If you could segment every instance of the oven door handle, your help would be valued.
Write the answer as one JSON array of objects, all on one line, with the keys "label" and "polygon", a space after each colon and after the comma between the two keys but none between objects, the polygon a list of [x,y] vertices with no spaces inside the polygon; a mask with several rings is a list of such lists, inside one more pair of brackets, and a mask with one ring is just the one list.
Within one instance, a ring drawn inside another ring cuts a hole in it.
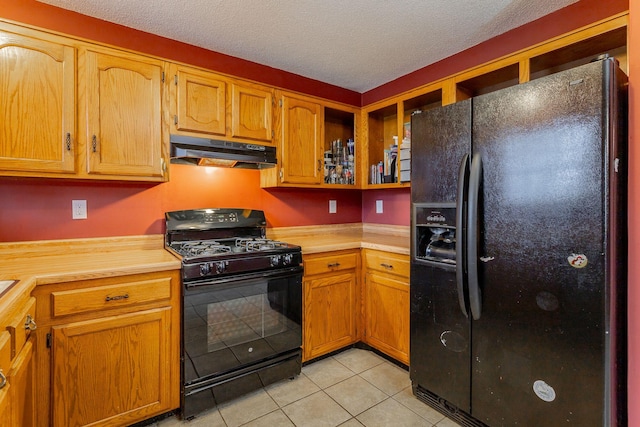
[{"label": "oven door handle", "polygon": [[234,283],[240,281],[259,279],[282,278],[298,275],[302,275],[304,270],[303,266],[300,265],[272,270],[267,270],[242,274],[234,274],[222,277],[217,277],[202,279],[195,282],[189,282],[185,284],[186,288],[196,288],[201,286],[222,285],[230,283]]}]

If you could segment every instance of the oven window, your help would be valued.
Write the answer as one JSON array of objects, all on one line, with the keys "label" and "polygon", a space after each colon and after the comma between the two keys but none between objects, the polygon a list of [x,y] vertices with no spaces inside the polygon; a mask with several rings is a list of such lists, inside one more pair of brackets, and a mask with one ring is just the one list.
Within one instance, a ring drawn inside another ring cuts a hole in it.
[{"label": "oven window", "polygon": [[286,313],[282,311],[287,304],[287,297],[286,288],[270,292],[269,294],[262,284],[243,287],[237,290],[231,290],[219,293],[217,297],[223,300],[207,304],[207,343],[209,352],[219,350],[226,347],[230,347],[285,332],[288,327]]},{"label": "oven window", "polygon": [[185,289],[185,296],[183,332],[185,359],[185,377],[187,381],[212,375],[217,375],[238,367],[276,356],[281,353],[301,347],[301,306],[302,301],[301,274],[296,275],[278,278],[243,280],[223,285],[206,285]]}]

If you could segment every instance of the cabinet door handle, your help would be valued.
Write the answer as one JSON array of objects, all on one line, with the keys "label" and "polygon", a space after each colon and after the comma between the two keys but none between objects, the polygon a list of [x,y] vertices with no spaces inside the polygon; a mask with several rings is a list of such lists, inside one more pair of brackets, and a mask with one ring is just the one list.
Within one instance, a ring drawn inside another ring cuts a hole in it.
[{"label": "cabinet door handle", "polygon": [[336,262],[334,263],[329,263],[328,266],[330,268],[336,267],[340,266],[340,263]]},{"label": "cabinet door handle", "polygon": [[92,150],[94,153],[97,152],[97,139],[96,135],[93,135],[92,138]]},{"label": "cabinet door handle", "polygon": [[0,371],[0,389],[4,388],[7,383],[7,379],[2,370],[1,368]]},{"label": "cabinet door handle", "polygon": [[112,296],[106,296],[105,300],[106,302],[118,300],[125,300],[129,298],[129,295],[127,294],[123,294],[125,295],[119,295],[111,297]]},{"label": "cabinet door handle", "polygon": [[318,162],[318,170],[316,171],[320,172],[322,169],[322,164],[321,160],[316,161]]},{"label": "cabinet door handle", "polygon": [[33,318],[30,314],[27,314],[24,326],[26,330],[32,331],[36,330],[37,326],[36,323]]},{"label": "cabinet door handle", "polygon": [[67,151],[71,151],[71,137],[70,133],[66,133],[65,144],[66,142],[66,147]]}]

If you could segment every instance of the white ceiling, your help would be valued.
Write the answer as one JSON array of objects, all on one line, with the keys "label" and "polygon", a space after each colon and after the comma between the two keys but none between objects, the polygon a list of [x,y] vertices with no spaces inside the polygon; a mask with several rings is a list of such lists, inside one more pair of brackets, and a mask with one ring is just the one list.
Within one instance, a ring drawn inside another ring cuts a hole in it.
[{"label": "white ceiling", "polygon": [[38,0],[46,3],[112,22],[276,68],[362,93],[571,4],[579,0]]}]

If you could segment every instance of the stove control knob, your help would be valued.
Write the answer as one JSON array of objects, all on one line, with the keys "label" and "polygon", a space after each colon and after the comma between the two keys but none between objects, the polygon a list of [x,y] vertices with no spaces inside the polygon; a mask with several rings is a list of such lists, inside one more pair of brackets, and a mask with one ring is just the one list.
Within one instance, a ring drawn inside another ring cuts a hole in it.
[{"label": "stove control knob", "polygon": [[270,257],[270,263],[272,267],[276,267],[280,265],[281,263],[281,256],[279,255],[274,255]]},{"label": "stove control knob", "polygon": [[211,264],[209,263],[202,263],[204,264],[200,264],[200,274],[201,276],[205,276],[209,274],[211,271]]},{"label": "stove control knob", "polygon": [[226,263],[223,261],[217,261],[219,262],[215,262],[215,270],[217,274],[219,274],[223,273],[226,269],[228,262]]},{"label": "stove control knob", "polygon": [[283,257],[283,265],[289,265],[291,264],[293,259],[293,255],[289,253],[290,254],[285,254]]}]

